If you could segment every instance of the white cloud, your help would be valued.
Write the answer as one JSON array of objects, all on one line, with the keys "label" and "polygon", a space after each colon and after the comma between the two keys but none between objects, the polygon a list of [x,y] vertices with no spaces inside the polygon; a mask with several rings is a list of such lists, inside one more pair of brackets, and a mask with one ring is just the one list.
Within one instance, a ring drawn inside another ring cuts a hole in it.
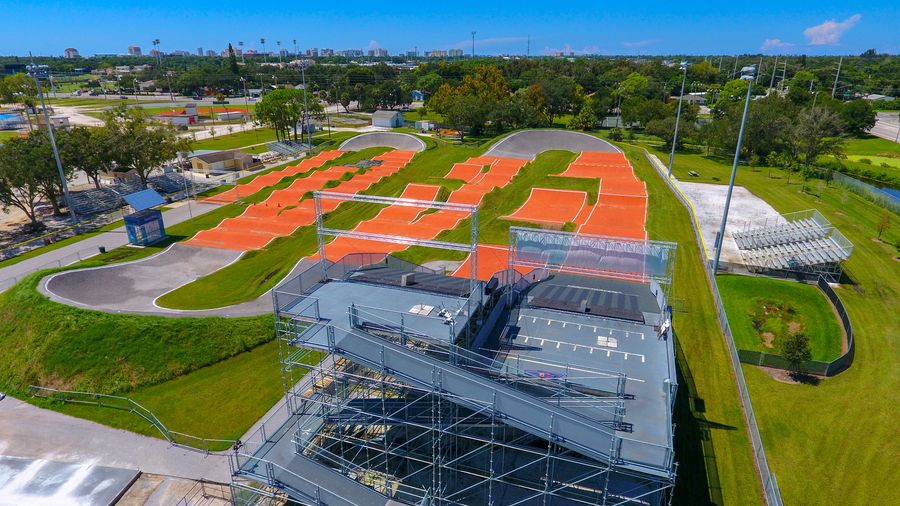
[{"label": "white cloud", "polygon": [[826,21],[821,24],[807,28],[802,33],[808,40],[810,45],[824,45],[837,44],[845,32],[857,24],[860,20],[862,16],[859,14],[854,14],[845,20],[840,22],[833,20]]},{"label": "white cloud", "polygon": [[777,38],[772,38],[768,39],[765,39],[761,47],[761,50],[764,51],[771,49],[783,48],[792,47],[796,45],[793,43],[787,42]]},{"label": "white cloud", "polygon": [[626,47],[645,47],[653,44],[658,41],[655,39],[644,39],[646,40],[634,41],[630,41],[622,42],[622,45]]}]

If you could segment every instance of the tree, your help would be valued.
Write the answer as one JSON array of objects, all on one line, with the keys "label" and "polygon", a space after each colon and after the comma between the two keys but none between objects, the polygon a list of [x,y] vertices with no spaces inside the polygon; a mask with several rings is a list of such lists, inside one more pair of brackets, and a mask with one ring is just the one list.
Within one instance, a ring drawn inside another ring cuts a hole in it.
[{"label": "tree", "polygon": [[620,83],[615,92],[616,95],[623,97],[642,95],[646,94],[649,88],[649,79],[638,72],[632,72]]},{"label": "tree", "polygon": [[706,84],[713,83],[718,79],[719,73],[718,68],[708,61],[703,61],[690,65],[688,72],[688,79],[691,81],[699,81]]},{"label": "tree", "polygon": [[68,130],[58,130],[57,135],[57,142],[64,167],[73,171],[82,171],[94,184],[96,188],[100,189],[100,182],[99,177],[102,172],[111,172],[114,166],[114,147],[112,143],[110,129],[106,127],[94,128],[75,126]]},{"label": "tree", "polygon": [[827,109],[817,108],[811,109],[804,109],[797,116],[792,134],[792,145],[794,152],[804,165],[808,166],[814,163],[819,156],[830,154],[840,158],[843,154],[843,139],[839,137],[840,129],[840,121],[837,114]]},{"label": "tree", "polygon": [[877,237],[880,240],[883,234],[890,226],[890,213],[888,210],[884,210],[883,214],[876,225]]},{"label": "tree", "polygon": [[[305,91],[294,89],[277,89],[266,95],[256,106],[256,115],[258,120],[268,125],[276,131],[276,135],[279,140],[286,140],[290,138],[292,131],[295,142],[297,139],[297,128],[306,113],[311,116],[320,114],[323,109],[318,100],[314,96],[305,101]],[[308,104],[309,110],[305,109]]]},{"label": "tree", "polygon": [[456,95],[446,100],[442,105],[441,113],[443,114],[446,120],[453,128],[459,132],[460,140],[463,141],[466,129],[470,129],[477,133],[482,129],[486,121],[487,113],[483,103],[477,97],[470,95]]},{"label": "tree", "polygon": [[868,100],[858,99],[845,104],[841,107],[840,118],[843,124],[843,128],[844,132],[857,135],[864,133],[874,127],[876,122],[876,112]]},{"label": "tree", "polygon": [[10,206],[17,208],[23,212],[31,222],[30,226],[33,230],[40,228],[35,208],[42,194],[40,180],[33,169],[33,150],[28,138],[10,138],[4,145],[0,146],[0,202],[5,210]]},{"label": "tree", "polygon": [[111,132],[110,144],[113,148],[114,157],[119,167],[134,171],[140,179],[142,185],[146,187],[150,172],[176,157],[179,152],[190,151],[189,140],[178,137],[175,129],[172,125],[152,122],[149,115],[143,108],[138,107],[128,108],[121,105],[105,113],[104,119]]},{"label": "tree", "polygon": [[592,130],[597,126],[598,120],[592,106],[589,101],[585,101],[579,112],[569,123],[568,128],[582,130]]},{"label": "tree", "polygon": [[236,75],[239,74],[239,67],[237,61],[235,52],[231,43],[229,43],[227,48],[229,64],[229,67],[232,73]]},{"label": "tree", "polygon": [[575,113],[580,110],[584,97],[583,91],[580,86],[571,78],[566,76],[558,76],[551,79],[542,80],[541,84],[544,94],[549,121],[552,123],[555,116]]},{"label": "tree", "polygon": [[661,101],[654,99],[649,99],[639,96],[626,98],[621,104],[621,116],[623,124],[628,125],[637,123],[646,128],[651,121],[661,119],[666,116],[665,105]]},{"label": "tree", "polygon": [[787,337],[782,344],[781,349],[781,354],[788,362],[792,372],[798,375],[801,371],[801,367],[804,362],[811,360],[812,357],[809,345],[809,338],[804,334],[798,332]]}]

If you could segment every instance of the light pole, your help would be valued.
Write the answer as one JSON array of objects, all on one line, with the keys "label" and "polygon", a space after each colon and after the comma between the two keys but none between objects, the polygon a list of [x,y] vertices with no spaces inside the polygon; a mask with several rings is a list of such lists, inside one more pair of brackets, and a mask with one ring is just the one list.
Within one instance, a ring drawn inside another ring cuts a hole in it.
[{"label": "light pole", "polygon": [[718,268],[725,229],[727,221],[729,210],[736,174],[737,166],[739,161],[742,138],[744,131],[752,93],[753,80],[756,70],[754,65],[742,68],[742,79],[746,79],[748,83],[748,90],[744,108],[737,142],[729,185],[726,197],[724,211],[719,231],[716,238],[714,263],[712,271],[714,276]]},{"label": "light pole", "polygon": [[73,224],[77,227],[79,222],[75,213],[58,149],[48,111],[45,105],[44,98],[39,78],[43,76],[49,75],[49,67],[45,65],[37,65],[31,64],[26,67],[28,74],[34,79],[37,89],[53,153],[65,199]]},{"label": "light pole", "polygon": [[472,31],[471,33],[472,41],[472,58],[474,61],[475,55],[475,39],[476,31]]},{"label": "light pole", "polygon": [[281,41],[279,40],[275,42],[278,48],[279,64],[281,64],[283,63],[281,50]]},{"label": "light pole", "polygon": [[682,106],[688,63],[684,60],[681,64],[681,66],[683,73],[683,77],[677,110],[675,128],[673,136],[672,146],[668,163],[668,177],[671,178],[675,151],[677,143],[679,125],[680,121],[680,114]]},{"label": "light pole", "polygon": [[169,92],[170,96],[170,100],[174,102],[174,95],[172,87],[172,83],[171,79],[172,75],[172,71],[167,71],[166,74],[167,79],[168,83]]},{"label": "light pole", "polygon": [[158,67],[161,67],[161,57],[159,49],[160,40],[158,38],[152,40],[152,43],[155,49],[158,63]]},{"label": "light pole", "polygon": [[268,55],[267,54],[265,48],[265,38],[261,38],[260,41],[260,42],[262,46],[264,58],[264,63],[268,63],[267,58]]},{"label": "light pole", "polygon": [[308,111],[309,113],[307,97],[308,95],[308,90],[306,84],[305,77],[305,73],[306,61],[304,61],[300,64],[304,96],[304,113],[302,123],[302,127],[306,133],[309,146],[309,149],[312,149],[312,140],[309,134],[308,119]]},{"label": "light pole", "polygon": [[245,62],[244,57],[244,49],[243,51],[244,42],[242,41],[238,41],[238,45],[240,49],[241,53],[241,60],[242,66]]}]

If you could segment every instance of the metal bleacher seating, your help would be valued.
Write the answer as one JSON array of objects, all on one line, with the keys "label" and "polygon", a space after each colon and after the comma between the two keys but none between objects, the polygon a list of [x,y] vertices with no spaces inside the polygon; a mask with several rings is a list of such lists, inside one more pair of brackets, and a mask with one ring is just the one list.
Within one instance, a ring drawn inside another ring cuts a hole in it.
[{"label": "metal bleacher seating", "polygon": [[821,215],[816,211],[806,211],[779,218],[776,224],[762,226],[732,234],[735,240],[746,265],[753,271],[763,271],[767,269],[788,270],[804,270],[815,269],[821,266],[836,265],[850,257],[853,248],[852,244]]},{"label": "metal bleacher seating", "polygon": [[298,142],[290,141],[280,141],[266,145],[269,149],[285,156],[295,156],[307,150],[307,146]]}]

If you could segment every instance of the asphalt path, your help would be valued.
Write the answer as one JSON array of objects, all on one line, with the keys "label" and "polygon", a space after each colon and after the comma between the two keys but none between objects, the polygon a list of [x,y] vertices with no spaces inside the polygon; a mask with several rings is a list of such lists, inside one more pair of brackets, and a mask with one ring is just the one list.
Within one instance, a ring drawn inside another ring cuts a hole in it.
[{"label": "asphalt path", "polygon": [[574,152],[590,151],[595,152],[619,152],[620,150],[605,140],[584,133],[561,130],[524,130],[512,134],[495,143],[484,155],[491,156],[532,160],[540,153],[549,150],[566,150]]}]

